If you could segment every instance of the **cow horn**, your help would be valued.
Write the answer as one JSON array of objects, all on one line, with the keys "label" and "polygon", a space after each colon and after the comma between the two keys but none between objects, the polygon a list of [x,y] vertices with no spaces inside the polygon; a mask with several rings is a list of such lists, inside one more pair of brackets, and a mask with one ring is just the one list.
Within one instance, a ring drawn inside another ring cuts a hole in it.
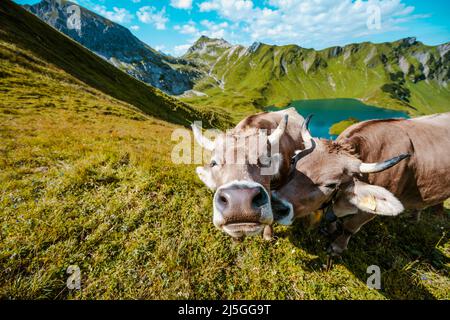
[{"label": "cow horn", "polygon": [[411,154],[407,153],[405,153],[382,162],[374,163],[361,163],[359,169],[360,173],[375,173],[383,171],[395,165],[401,161],[402,160],[411,156]]},{"label": "cow horn", "polygon": [[305,149],[310,149],[312,146],[312,141],[313,139],[309,131],[309,124],[313,115],[314,114],[311,114],[307,116],[302,125],[301,129],[301,133],[304,144]]},{"label": "cow horn", "polygon": [[194,137],[198,144],[202,147],[210,151],[212,151],[214,148],[214,142],[204,136],[201,131],[194,122],[191,126],[193,131]]},{"label": "cow horn", "polygon": [[307,149],[301,150],[297,150],[295,155],[292,157],[291,162],[291,163],[295,165],[298,160],[309,154],[314,150],[316,146],[316,142],[312,139],[310,141],[310,147]]},{"label": "cow horn", "polygon": [[301,150],[297,150],[295,154],[291,159],[291,163],[294,164],[301,158],[309,154],[315,149],[316,145],[316,144],[309,131],[308,125],[309,126],[310,121],[313,116],[313,114],[309,114],[306,118],[303,123],[301,129],[301,134],[304,144],[305,149]]},{"label": "cow horn", "polygon": [[277,128],[268,136],[268,140],[271,145],[278,143],[281,137],[285,131],[287,124],[288,120],[288,116],[289,115],[285,114],[282,120],[279,124]]}]

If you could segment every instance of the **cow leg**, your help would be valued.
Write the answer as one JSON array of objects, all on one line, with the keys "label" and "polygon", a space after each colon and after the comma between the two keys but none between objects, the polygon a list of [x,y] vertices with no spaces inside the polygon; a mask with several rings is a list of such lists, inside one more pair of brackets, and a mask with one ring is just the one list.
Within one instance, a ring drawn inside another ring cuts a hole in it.
[{"label": "cow leg", "polygon": [[420,221],[421,217],[422,210],[418,209],[412,211],[411,217],[413,221],[418,222]]},{"label": "cow leg", "polygon": [[436,215],[441,218],[444,218],[445,216],[445,212],[443,203],[442,203],[435,205],[430,208],[432,213]]},{"label": "cow leg", "polygon": [[319,232],[330,239],[331,241],[336,235],[336,234],[338,231],[339,230],[338,221],[333,221],[335,222],[325,222],[323,226],[319,229]]},{"label": "cow leg", "polygon": [[348,243],[352,235],[358,232],[362,226],[376,217],[376,215],[369,213],[360,211],[359,213],[349,218],[343,222],[342,227],[343,231],[341,235],[337,237],[331,245],[330,244],[329,252],[331,256],[337,256],[341,255],[343,251],[347,249]]},{"label": "cow leg", "polygon": [[273,239],[273,226],[271,225],[266,225],[263,231],[263,239],[267,241],[269,241]]},{"label": "cow leg", "polygon": [[329,223],[326,228],[327,232],[330,236],[334,234],[336,232],[337,232],[338,227],[337,226],[337,221],[335,221],[330,223]]},{"label": "cow leg", "polygon": [[[445,216],[445,212],[444,210],[443,203],[428,207],[430,208],[428,208],[432,214],[433,214],[441,218]],[[415,222],[419,222],[421,219],[421,214],[423,210],[417,209],[412,211],[411,217]]]},{"label": "cow leg", "polygon": [[322,218],[323,224],[323,225],[321,229],[320,228],[320,232],[331,239],[333,239],[333,237],[337,231],[338,229],[338,219],[334,213],[332,209],[331,211],[330,208],[327,208],[325,214],[324,213],[325,218],[323,220]]}]

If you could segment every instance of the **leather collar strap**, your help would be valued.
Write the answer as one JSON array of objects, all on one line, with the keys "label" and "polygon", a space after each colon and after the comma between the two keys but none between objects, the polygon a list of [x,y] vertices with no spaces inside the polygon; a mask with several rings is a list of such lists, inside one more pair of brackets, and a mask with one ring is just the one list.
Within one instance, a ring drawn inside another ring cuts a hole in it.
[{"label": "leather collar strap", "polygon": [[318,209],[325,209],[327,208],[333,204],[337,196],[339,189],[340,188],[336,188],[333,192],[328,201],[327,201]]},{"label": "leather collar strap", "polygon": [[330,223],[337,221],[337,219],[338,219],[333,210],[332,205],[330,205],[324,210],[325,212],[325,220]]},{"label": "leather collar strap", "polygon": [[333,204],[338,194],[339,189],[337,187],[333,192],[329,200],[322,205],[320,209],[324,211],[325,213],[325,218],[327,222],[333,222],[337,220],[337,216],[335,214],[333,210]]}]

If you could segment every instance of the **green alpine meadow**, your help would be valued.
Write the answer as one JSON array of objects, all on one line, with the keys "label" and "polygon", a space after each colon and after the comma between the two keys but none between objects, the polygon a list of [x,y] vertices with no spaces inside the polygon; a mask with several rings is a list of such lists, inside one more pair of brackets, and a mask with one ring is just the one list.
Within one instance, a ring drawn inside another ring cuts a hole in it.
[{"label": "green alpine meadow", "polygon": [[[370,43],[353,44],[321,50],[306,49],[295,45],[277,46],[257,42],[249,47],[229,44],[224,40],[201,37],[188,51],[183,57],[197,64],[207,75],[194,85],[195,92],[182,100],[202,106],[235,111],[238,119],[252,110],[271,105],[286,106],[294,100],[337,98],[354,98],[370,105],[397,110],[403,110],[413,115],[428,114],[448,111],[449,91],[439,78],[448,76],[448,56],[441,55],[448,46],[427,46],[412,38],[407,38],[391,43],[374,44]],[[426,80],[433,74],[437,77],[433,80]]]},{"label": "green alpine meadow", "polygon": [[[213,194],[196,175],[197,164],[174,164],[171,157],[177,141],[172,134],[177,129],[189,129],[193,121],[202,121],[203,128],[230,129],[245,117],[262,111],[283,109],[291,105],[302,111],[302,101],[314,101],[310,108],[319,110],[328,100],[322,115],[337,102],[356,101],[354,108],[363,105],[407,118],[450,111],[450,44],[429,46],[411,37],[388,43],[358,43],[318,50],[292,45],[279,46],[256,42],[251,46],[233,45],[224,40],[202,36],[178,59],[135,42],[134,37],[118,27],[117,44],[121,38],[136,58],[127,60],[114,47],[112,55],[88,42],[82,43],[59,27],[60,19],[49,21],[47,0],[33,6],[22,6],[9,0],[0,1],[0,299],[292,299],[383,299],[450,299],[450,200],[445,201],[443,212],[427,208],[417,223],[409,211],[395,217],[378,217],[351,239],[348,249],[329,271],[326,267],[328,239],[307,221],[298,220],[291,226],[274,225],[274,239],[267,241],[258,235],[237,242],[213,226]],[[345,115],[325,127],[324,135],[337,136],[349,126],[366,119]],[[372,264],[381,267],[382,288],[378,290],[367,287],[368,269]],[[82,8],[82,19],[93,19],[92,29],[103,22],[112,31],[117,24]],[[69,265],[79,270],[79,288],[71,287]]]}]

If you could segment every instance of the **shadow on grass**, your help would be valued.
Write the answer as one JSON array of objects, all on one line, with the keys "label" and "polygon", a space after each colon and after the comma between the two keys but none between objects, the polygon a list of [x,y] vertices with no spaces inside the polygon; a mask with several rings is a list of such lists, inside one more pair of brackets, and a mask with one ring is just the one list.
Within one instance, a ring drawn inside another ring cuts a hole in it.
[{"label": "shadow on grass", "polygon": [[[408,214],[393,218],[377,218],[362,227],[361,231],[351,238],[347,250],[340,259],[334,260],[334,266],[342,265],[355,275],[363,284],[368,280],[367,266],[376,265],[381,269],[381,288],[380,293],[389,299],[437,299],[427,288],[423,283],[434,281],[424,274],[424,270],[432,270],[446,277],[450,277],[450,271],[448,266],[450,259],[436,248],[438,243],[441,245],[449,241],[449,235],[445,230],[450,230],[450,222],[448,209],[446,214],[442,217],[438,217],[430,212],[424,212],[421,222],[412,222]],[[326,248],[330,242],[327,237],[322,235],[318,236],[318,228],[307,232],[300,221],[278,236],[288,238],[295,246],[319,257],[310,261],[306,265],[307,270],[313,272],[329,272],[323,267],[327,259]]]}]

